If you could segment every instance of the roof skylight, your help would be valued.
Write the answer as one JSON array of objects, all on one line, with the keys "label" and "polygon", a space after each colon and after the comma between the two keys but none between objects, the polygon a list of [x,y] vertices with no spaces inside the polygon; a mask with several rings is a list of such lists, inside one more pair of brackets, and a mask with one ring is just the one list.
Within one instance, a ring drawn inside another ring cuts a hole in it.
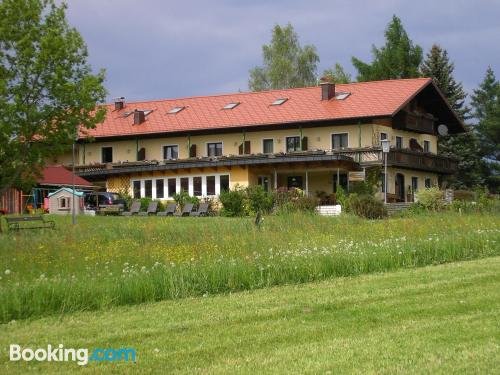
[{"label": "roof skylight", "polygon": [[176,106],[178,107],[174,107],[170,109],[167,113],[170,114],[176,114],[183,110],[186,107],[184,106]]},{"label": "roof skylight", "polygon": [[352,93],[348,92],[340,92],[335,95],[335,99],[339,100],[343,100],[347,98]]},{"label": "roof skylight", "polygon": [[271,102],[271,105],[276,106],[281,105],[287,101],[289,99],[287,98],[280,98],[276,99],[272,104]]},{"label": "roof skylight", "polygon": [[232,102],[227,104],[222,108],[225,109],[232,109],[239,105],[241,103],[239,102]]}]

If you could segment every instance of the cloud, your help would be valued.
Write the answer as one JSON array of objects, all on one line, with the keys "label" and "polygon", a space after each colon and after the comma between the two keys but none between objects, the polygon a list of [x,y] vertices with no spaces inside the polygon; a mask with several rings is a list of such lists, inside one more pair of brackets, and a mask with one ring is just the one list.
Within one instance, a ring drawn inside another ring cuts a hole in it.
[{"label": "cloud", "polygon": [[500,4],[492,0],[477,2],[424,0],[417,2],[391,0],[375,1],[283,1],[246,0],[238,1],[167,1],[151,0],[135,1],[127,0],[85,1],[69,0],[68,16],[70,23],[81,32],[89,47],[90,61],[94,69],[105,68],[107,72],[107,86],[110,97],[121,96],[134,100],[215,94],[247,89],[248,70],[261,63],[261,45],[269,42],[272,26],[292,22],[303,44],[313,44],[317,47],[321,60],[318,73],[338,61],[354,74],[350,61],[353,55],[369,62],[372,44],[380,45],[384,42],[383,31],[394,13],[401,17],[411,38],[427,50],[435,41],[447,49],[456,66],[456,78],[464,83],[466,89],[471,90],[481,81],[488,63],[500,74],[500,50],[494,47],[500,34]]}]

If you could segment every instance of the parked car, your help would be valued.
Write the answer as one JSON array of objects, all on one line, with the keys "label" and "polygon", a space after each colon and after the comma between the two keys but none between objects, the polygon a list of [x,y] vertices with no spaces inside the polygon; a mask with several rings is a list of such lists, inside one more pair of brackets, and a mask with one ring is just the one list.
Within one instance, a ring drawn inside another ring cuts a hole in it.
[{"label": "parked car", "polygon": [[84,199],[85,208],[88,210],[97,210],[111,206],[121,205],[122,210],[126,206],[126,202],[124,198],[120,194],[111,192],[92,192],[90,193],[86,193]]}]

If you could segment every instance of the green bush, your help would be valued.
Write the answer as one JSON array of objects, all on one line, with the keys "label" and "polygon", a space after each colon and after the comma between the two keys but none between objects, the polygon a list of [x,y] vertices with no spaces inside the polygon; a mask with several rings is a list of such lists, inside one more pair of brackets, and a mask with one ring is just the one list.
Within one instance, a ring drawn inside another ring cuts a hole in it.
[{"label": "green bush", "polygon": [[349,202],[348,204],[350,211],[358,216],[363,217],[369,219],[379,219],[387,217],[387,211],[383,203],[378,199],[370,195],[363,195],[359,196],[357,195],[351,194],[349,198]]},{"label": "green bush", "polygon": [[313,213],[315,212],[315,209],[318,204],[318,199],[306,196],[303,190],[294,188],[292,189],[282,188],[278,188],[274,193],[274,198],[276,209],[277,214],[285,214],[298,211],[305,211]]},{"label": "green bush", "polygon": [[268,213],[272,211],[274,204],[274,197],[272,193],[265,191],[263,187],[259,185],[247,187],[246,192],[248,200],[248,204],[251,209],[254,213],[260,212],[264,213]]},{"label": "green bush", "polygon": [[221,215],[230,217],[245,216],[247,213],[246,202],[247,198],[245,189],[237,185],[233,190],[226,191],[222,191],[219,196],[219,199],[223,207],[221,211]]},{"label": "green bush", "polygon": [[430,187],[432,188],[427,188],[419,191],[415,194],[417,201],[421,206],[427,210],[431,210],[435,211],[439,210],[443,208],[445,204],[443,198],[443,193],[439,188],[435,187]]},{"label": "green bush", "polygon": [[181,210],[183,209],[185,204],[187,203],[191,203],[195,205],[196,206],[199,204],[200,200],[198,197],[190,196],[188,192],[184,190],[180,190],[182,191],[173,195],[173,198],[176,203],[176,204],[180,206]]}]

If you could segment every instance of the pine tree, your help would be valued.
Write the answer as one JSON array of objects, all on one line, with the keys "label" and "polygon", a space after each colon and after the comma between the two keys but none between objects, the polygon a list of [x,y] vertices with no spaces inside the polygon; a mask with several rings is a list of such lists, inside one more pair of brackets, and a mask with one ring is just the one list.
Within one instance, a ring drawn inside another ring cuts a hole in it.
[{"label": "pine tree", "polygon": [[264,63],[262,67],[256,67],[250,70],[249,87],[252,91],[259,91],[273,89],[281,89],[316,85],[317,82],[316,71],[319,60],[316,49],[313,45],[307,45],[301,47],[298,40],[298,36],[294,30],[292,25],[288,24],[287,26],[283,27],[276,25],[273,30],[271,44],[262,46]]},{"label": "pine tree", "polygon": [[395,14],[385,31],[386,44],[380,48],[373,46],[372,49],[373,60],[371,64],[366,63],[352,56],[352,62],[354,66],[358,71],[357,81],[364,81],[380,80],[389,79],[412,78],[419,76],[419,67],[422,61],[423,56],[421,47],[413,44],[404,28],[400,19]]},{"label": "pine tree", "polygon": [[421,73],[424,77],[428,77],[432,78],[448,100],[454,111],[464,120],[469,118],[470,109],[465,104],[466,94],[461,83],[456,82],[453,75],[454,69],[454,64],[449,59],[447,51],[437,44],[434,44],[422,64]]},{"label": "pine tree", "polygon": [[[466,133],[443,136],[438,136],[438,149],[440,154],[458,159],[458,173],[448,178],[448,182],[452,188],[470,188],[484,183],[482,155],[478,152],[479,146],[479,140],[476,133],[468,125]],[[453,109],[459,116],[463,120],[470,118],[470,109],[465,104],[466,94],[461,83],[458,83],[454,78],[454,65],[449,59],[447,51],[435,43],[427,54],[421,68],[421,72],[423,76],[432,78],[447,99]]]},{"label": "pine tree", "polygon": [[474,110],[473,114],[477,121],[476,128],[480,143],[480,149],[485,161],[486,177],[487,184],[490,190],[497,192],[500,190],[500,84],[497,80],[491,67],[488,67],[485,77],[478,89],[474,90],[471,102]]}]

